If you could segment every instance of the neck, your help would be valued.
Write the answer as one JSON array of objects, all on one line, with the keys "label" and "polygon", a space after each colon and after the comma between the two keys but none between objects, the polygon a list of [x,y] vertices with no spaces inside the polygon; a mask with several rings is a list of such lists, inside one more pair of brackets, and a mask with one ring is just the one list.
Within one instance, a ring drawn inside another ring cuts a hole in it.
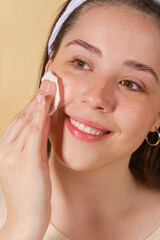
[{"label": "neck", "polygon": [[62,164],[56,158],[52,151],[50,159],[51,169],[52,193],[52,199],[51,203],[54,214],[54,216],[60,207],[62,213],[70,214],[72,213],[77,219],[81,215],[90,216],[94,214],[98,216],[109,215],[114,212],[118,212],[127,210],[133,204],[137,187],[137,183],[130,172],[128,168],[129,159],[121,160],[115,162],[104,167],[94,170],[90,171],[82,172],[75,171],[66,167]]}]

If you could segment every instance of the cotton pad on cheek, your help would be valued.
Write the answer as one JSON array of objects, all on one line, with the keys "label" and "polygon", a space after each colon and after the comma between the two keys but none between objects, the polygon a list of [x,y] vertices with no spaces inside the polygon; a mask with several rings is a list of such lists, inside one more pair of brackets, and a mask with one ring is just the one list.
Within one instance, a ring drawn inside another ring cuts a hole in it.
[{"label": "cotton pad on cheek", "polygon": [[58,78],[54,75],[53,74],[51,71],[49,71],[42,77],[41,81],[43,82],[45,80],[49,80],[55,83],[56,85],[56,92],[54,101],[53,106],[52,106],[50,111],[48,115],[49,116],[53,115],[53,114],[57,109],[60,102],[60,94],[58,82]]}]

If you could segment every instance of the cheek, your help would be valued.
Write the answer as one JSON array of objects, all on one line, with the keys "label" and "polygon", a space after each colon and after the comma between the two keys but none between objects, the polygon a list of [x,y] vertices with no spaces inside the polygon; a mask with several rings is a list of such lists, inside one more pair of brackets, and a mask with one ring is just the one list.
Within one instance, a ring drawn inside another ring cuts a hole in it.
[{"label": "cheek", "polygon": [[143,141],[146,136],[150,130],[154,121],[153,114],[153,108],[149,102],[143,101],[139,102],[135,100],[133,101],[128,100],[130,99],[125,100],[121,99],[121,100],[118,104],[117,110],[115,112],[115,116],[117,123],[120,127],[122,132],[127,133],[129,137],[135,138],[133,139],[139,138]]},{"label": "cheek", "polygon": [[77,98],[80,92],[80,91],[82,84],[79,80],[78,82],[77,79],[72,76],[71,77],[68,73],[68,75],[65,74],[63,78],[64,94],[64,103],[67,104],[71,103],[71,102]]},{"label": "cheek", "polygon": [[59,83],[63,86],[61,87],[62,91],[61,91],[63,98],[63,104],[65,105],[70,103],[76,100],[80,96],[83,91],[84,85],[84,81],[82,77],[81,78],[76,75],[77,74],[70,73],[66,71],[61,71],[59,74],[59,75],[61,79],[61,83]]}]

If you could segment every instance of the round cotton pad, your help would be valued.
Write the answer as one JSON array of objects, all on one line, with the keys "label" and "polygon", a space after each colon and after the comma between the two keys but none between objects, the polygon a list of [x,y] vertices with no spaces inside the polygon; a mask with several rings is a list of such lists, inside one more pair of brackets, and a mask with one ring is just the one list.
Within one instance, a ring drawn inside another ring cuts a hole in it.
[{"label": "round cotton pad", "polygon": [[53,114],[57,109],[60,102],[60,94],[58,82],[58,78],[50,71],[49,71],[42,77],[41,81],[43,82],[45,80],[49,80],[55,83],[56,85],[56,93],[54,102],[52,107],[51,108],[51,109],[48,115],[49,116],[53,115]]}]

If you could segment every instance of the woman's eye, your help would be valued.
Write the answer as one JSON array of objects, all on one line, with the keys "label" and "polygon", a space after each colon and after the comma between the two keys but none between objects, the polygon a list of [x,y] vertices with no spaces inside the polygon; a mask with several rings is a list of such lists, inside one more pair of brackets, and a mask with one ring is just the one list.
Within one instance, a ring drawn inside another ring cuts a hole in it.
[{"label": "woman's eye", "polygon": [[136,91],[136,90],[139,91],[143,91],[141,87],[136,83],[130,80],[124,80],[120,82],[121,84],[130,89]]},{"label": "woman's eye", "polygon": [[89,67],[89,63],[88,65],[85,61],[79,59],[75,59],[70,62],[74,63],[74,65],[77,69],[84,70],[82,69],[87,70],[91,70],[90,65]]}]

